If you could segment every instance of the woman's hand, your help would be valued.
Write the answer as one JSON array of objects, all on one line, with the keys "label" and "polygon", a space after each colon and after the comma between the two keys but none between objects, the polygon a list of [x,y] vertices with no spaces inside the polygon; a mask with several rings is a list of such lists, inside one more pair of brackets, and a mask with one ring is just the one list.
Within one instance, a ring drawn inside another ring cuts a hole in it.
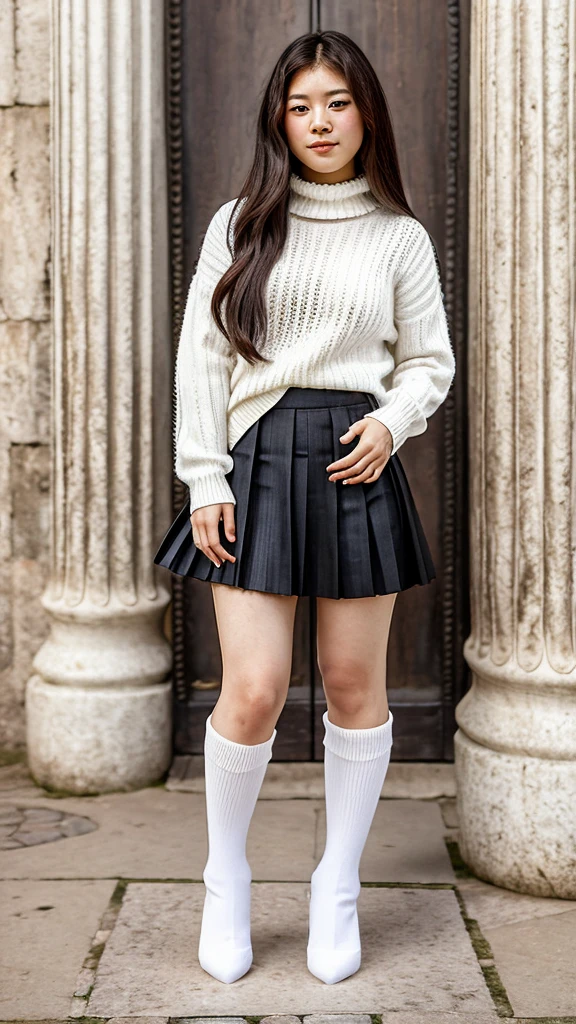
[{"label": "woman's hand", "polygon": [[388,428],[373,417],[360,419],[351,425],[347,432],[340,437],[341,442],[350,443],[356,435],[361,438],[351,453],[341,459],[328,465],[326,469],[330,473],[329,480],[334,481],[341,480],[346,484],[375,481],[379,478],[391,454],[393,446],[393,437]]},{"label": "woman's hand", "polygon": [[195,510],[190,517],[194,544],[210,558],[216,566],[220,567],[222,558],[235,563],[236,557],[232,555],[220,544],[219,521],[223,518],[225,534],[228,540],[232,542],[236,539],[235,533],[234,502],[227,502],[203,506]]}]

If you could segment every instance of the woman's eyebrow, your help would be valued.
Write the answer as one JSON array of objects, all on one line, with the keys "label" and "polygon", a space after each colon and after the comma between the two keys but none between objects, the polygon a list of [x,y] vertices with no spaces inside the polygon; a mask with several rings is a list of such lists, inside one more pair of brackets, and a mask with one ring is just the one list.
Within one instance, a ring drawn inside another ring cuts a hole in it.
[{"label": "woman's eyebrow", "polygon": [[[345,88],[340,89],[336,89],[327,91],[322,95],[327,96],[334,95],[338,93],[344,92],[349,93],[350,91]],[[296,94],[292,93],[287,99],[289,101],[295,99],[307,99],[309,98],[307,94]]]}]

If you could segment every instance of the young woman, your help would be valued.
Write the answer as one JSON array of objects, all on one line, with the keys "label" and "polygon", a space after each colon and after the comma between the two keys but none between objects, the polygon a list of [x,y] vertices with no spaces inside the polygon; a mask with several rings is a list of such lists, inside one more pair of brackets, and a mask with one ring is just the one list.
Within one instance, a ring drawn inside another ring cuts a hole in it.
[{"label": "young woman", "polygon": [[397,593],[436,578],[433,562],[398,452],[406,438],[425,432],[428,418],[447,396],[455,370],[434,245],[406,201],[386,99],[371,64],[350,37],[329,31],[302,35],[284,50],[273,71],[260,109],[254,161],[239,196],[219,208],[209,223],[188,295],[177,358],[175,470],[191,495],[165,536],[154,561],[178,574],[210,581],[223,660],[222,692],[207,722],[204,746],[209,853],[203,876],[206,890],[198,955],[202,968],[227,984],[245,975],[252,963],[250,923],[251,870],[246,857],[246,836],[276,736],[275,725],[286,700],[291,666],[294,616],[298,595],[316,596],[318,615],[317,653],[326,697],[324,761],[327,832],[324,853],[311,878],[307,956],[309,971],[328,984],[357,972],[362,958],[357,910],[360,860],[390,761],[393,722],[384,688],[390,621]]}]

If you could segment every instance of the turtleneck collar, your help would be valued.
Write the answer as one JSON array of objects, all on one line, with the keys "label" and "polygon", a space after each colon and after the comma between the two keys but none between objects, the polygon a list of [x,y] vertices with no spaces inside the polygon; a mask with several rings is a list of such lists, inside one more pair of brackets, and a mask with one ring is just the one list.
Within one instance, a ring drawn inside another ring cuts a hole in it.
[{"label": "turtleneck collar", "polygon": [[318,219],[338,219],[359,216],[378,208],[380,205],[370,191],[366,175],[362,174],[343,182],[335,183],[317,183],[304,180],[292,171],[290,177],[290,192],[289,211],[300,216]]}]

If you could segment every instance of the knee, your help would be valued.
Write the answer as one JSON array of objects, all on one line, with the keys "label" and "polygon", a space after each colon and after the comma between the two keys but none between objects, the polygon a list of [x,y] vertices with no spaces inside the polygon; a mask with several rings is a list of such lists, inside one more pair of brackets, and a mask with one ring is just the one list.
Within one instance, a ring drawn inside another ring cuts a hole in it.
[{"label": "knee", "polygon": [[252,680],[241,689],[242,703],[248,714],[255,718],[273,715],[278,709],[281,700],[278,686],[275,680],[267,678]]},{"label": "knee", "polygon": [[233,685],[228,688],[225,702],[240,728],[250,731],[258,728],[259,724],[275,722],[280,712],[283,704],[286,681],[278,679],[274,674],[264,673],[260,675],[253,673],[246,679],[236,678]]},{"label": "knee", "polygon": [[335,663],[319,665],[327,698],[338,713],[344,716],[354,717],[364,710],[373,690],[373,678],[366,665],[350,662],[339,661]]}]

